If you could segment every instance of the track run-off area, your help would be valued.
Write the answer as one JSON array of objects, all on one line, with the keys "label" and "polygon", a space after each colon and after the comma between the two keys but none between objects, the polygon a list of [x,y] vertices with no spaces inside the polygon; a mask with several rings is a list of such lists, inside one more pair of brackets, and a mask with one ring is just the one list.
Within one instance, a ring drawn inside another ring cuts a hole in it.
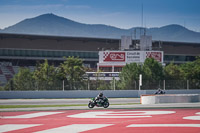
[{"label": "track run-off area", "polygon": [[181,108],[177,109],[105,109],[77,110],[67,110],[45,111],[28,111],[6,112],[0,112],[0,133],[200,133],[200,108],[189,108],[187,109]]}]

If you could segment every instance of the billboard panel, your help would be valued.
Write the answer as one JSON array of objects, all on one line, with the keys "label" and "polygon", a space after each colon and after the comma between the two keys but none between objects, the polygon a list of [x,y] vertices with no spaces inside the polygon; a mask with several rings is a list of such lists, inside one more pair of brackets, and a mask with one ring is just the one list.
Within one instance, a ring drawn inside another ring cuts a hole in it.
[{"label": "billboard panel", "polygon": [[125,62],[125,52],[104,52],[103,55],[103,62]]},{"label": "billboard panel", "polygon": [[146,58],[153,58],[159,62],[163,62],[163,57],[162,52],[157,52],[153,51],[155,52],[151,51],[150,52],[146,52]]},{"label": "billboard panel", "polygon": [[146,58],[153,58],[158,61],[158,62],[163,63],[163,52],[161,51],[100,51],[99,54],[99,63],[108,63],[110,62],[112,66],[112,63],[130,63],[134,62],[139,63],[139,62],[143,63],[144,62]]},{"label": "billboard panel", "polygon": [[142,58],[141,51],[130,51],[126,52],[126,61],[127,63],[136,62],[141,62]]}]

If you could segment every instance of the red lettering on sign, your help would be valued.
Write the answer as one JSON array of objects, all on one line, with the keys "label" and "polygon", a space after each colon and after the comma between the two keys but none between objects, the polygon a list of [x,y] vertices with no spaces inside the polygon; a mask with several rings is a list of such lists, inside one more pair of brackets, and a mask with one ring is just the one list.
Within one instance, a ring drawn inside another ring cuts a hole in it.
[{"label": "red lettering on sign", "polygon": [[158,61],[158,62],[162,62],[162,53],[160,52],[146,52],[146,58],[152,58]]},{"label": "red lettering on sign", "polygon": [[120,62],[125,62],[125,52],[104,52],[103,59],[103,61],[108,62],[117,62],[115,61]]}]

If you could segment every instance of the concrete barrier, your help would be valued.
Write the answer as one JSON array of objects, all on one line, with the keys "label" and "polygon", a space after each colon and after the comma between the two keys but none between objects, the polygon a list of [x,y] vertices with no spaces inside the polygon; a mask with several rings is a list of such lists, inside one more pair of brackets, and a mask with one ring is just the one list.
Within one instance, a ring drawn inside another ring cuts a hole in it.
[{"label": "concrete barrier", "polygon": [[200,102],[200,94],[167,94],[163,95],[141,95],[141,104],[153,104],[168,103],[187,103]]},{"label": "concrete barrier", "polygon": [[[30,99],[49,98],[88,98],[95,97],[99,92],[103,92],[105,96],[112,98],[140,98],[141,95],[149,95],[153,94],[158,90],[101,90],[75,90],[71,91],[71,90],[69,91],[0,91],[0,99]],[[197,90],[165,90],[166,94],[200,94],[200,89],[195,89]]]},{"label": "concrete barrier", "polygon": [[125,97],[130,98],[138,97],[138,91],[136,90],[115,90],[117,91],[111,90],[101,90],[103,91],[97,90],[90,90],[92,91],[86,90],[76,90],[72,91],[0,91],[0,99],[40,99],[45,98],[49,99],[54,98],[90,98],[95,97],[101,92],[103,92],[104,95],[111,98],[121,98]]}]

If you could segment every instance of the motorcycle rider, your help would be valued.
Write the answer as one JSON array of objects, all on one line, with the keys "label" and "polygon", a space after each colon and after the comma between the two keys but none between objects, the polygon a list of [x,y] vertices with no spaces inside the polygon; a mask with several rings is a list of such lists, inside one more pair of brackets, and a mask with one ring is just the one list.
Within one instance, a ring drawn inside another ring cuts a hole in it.
[{"label": "motorcycle rider", "polygon": [[89,102],[88,107],[91,108],[96,107],[94,106],[100,107],[104,107],[105,108],[109,107],[109,102],[108,98],[104,96],[102,92],[98,94],[95,98],[91,98],[91,100]]},{"label": "motorcycle rider", "polygon": [[96,105],[97,101],[100,101],[101,104],[103,101],[103,93],[101,91],[97,96],[96,98],[95,96],[95,103]]},{"label": "motorcycle rider", "polygon": [[158,88],[157,92],[154,93],[156,94],[165,94],[165,92],[159,88]]}]

